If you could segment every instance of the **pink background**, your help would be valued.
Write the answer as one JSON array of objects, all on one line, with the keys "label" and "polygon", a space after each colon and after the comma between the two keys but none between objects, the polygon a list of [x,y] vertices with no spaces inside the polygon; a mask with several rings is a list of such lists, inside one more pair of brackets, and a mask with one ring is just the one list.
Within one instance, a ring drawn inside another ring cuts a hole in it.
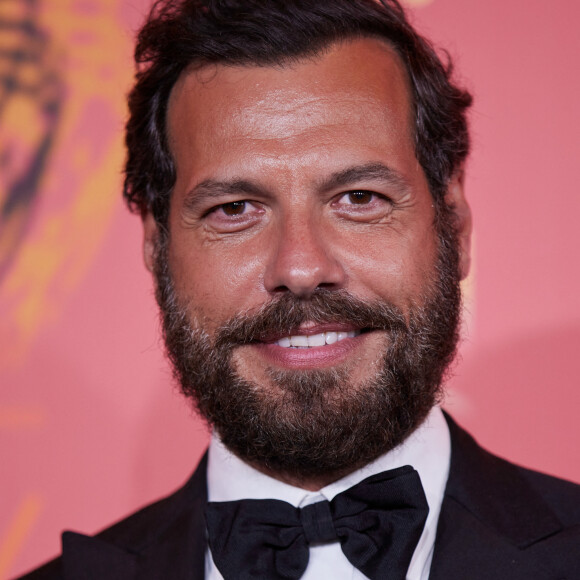
[{"label": "pink background", "polygon": [[[125,116],[123,96],[131,81],[131,39],[148,3],[52,0],[37,17],[49,32],[65,86],[64,111],[55,146],[19,244],[0,246],[14,256],[0,291],[0,579],[16,575],[58,553],[60,531],[70,529],[91,533],[180,485],[192,470],[207,441],[206,431],[177,394],[161,352],[152,284],[141,263],[139,219],[127,213],[120,200],[121,132]],[[460,77],[476,96],[472,114],[473,152],[468,168],[467,192],[475,215],[474,272],[465,285],[467,310],[460,360],[448,388],[446,407],[487,447],[511,460],[580,482],[580,388],[580,200],[578,181],[580,142],[580,34],[580,4],[575,0],[417,0],[411,2],[416,25],[454,57]],[[26,145],[28,119],[18,117],[23,132],[16,135]]]}]

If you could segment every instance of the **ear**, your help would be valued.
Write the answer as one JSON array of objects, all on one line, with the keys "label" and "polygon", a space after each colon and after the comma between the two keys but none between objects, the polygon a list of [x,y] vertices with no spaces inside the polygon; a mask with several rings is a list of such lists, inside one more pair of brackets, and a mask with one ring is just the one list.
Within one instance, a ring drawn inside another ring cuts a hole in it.
[{"label": "ear", "polygon": [[472,218],[471,211],[464,194],[464,171],[461,167],[453,176],[450,180],[445,198],[448,205],[453,208],[457,218],[457,225],[459,248],[459,271],[461,280],[465,279],[469,273],[471,260],[471,246]]},{"label": "ear", "polygon": [[142,217],[143,229],[144,234],[143,241],[143,257],[146,268],[152,273],[154,269],[155,259],[155,255],[157,240],[159,234],[158,230],[158,226],[151,212],[147,211]]}]

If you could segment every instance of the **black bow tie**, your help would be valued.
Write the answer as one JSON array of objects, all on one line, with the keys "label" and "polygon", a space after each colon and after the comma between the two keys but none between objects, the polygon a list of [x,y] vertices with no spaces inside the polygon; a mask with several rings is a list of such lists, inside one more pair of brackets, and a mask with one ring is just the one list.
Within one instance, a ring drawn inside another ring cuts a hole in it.
[{"label": "black bow tie", "polygon": [[337,496],[330,502],[324,500],[299,509],[279,500],[248,500],[209,503],[206,510],[209,544],[214,562],[225,579],[299,579],[308,565],[309,545],[336,541],[340,541],[343,552],[350,562],[372,580],[404,580],[411,559],[422,532],[429,509],[418,474],[411,466],[404,466],[368,478]]}]

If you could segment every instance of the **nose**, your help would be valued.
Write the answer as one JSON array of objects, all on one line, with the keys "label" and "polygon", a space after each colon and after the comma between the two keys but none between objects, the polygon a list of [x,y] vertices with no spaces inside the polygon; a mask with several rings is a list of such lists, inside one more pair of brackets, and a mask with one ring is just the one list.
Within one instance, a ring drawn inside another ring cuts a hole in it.
[{"label": "nose", "polygon": [[336,255],[336,249],[327,237],[321,225],[314,220],[310,220],[303,215],[299,215],[287,222],[276,231],[274,244],[270,260],[266,268],[264,283],[268,292],[278,292],[289,291],[300,297],[307,297],[318,288],[340,288],[344,286],[346,276],[344,269]]}]

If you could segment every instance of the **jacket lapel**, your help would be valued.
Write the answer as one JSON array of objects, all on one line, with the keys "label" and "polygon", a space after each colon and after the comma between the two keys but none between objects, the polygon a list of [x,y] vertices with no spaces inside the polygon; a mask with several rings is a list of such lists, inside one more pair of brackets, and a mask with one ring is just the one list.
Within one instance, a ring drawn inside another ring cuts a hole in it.
[{"label": "jacket lapel", "polygon": [[468,578],[472,580],[488,580],[492,578],[509,578],[513,580],[528,580],[532,578],[552,578],[550,570],[545,568],[545,558],[534,558],[534,547],[542,540],[558,533],[563,528],[552,511],[526,481],[519,468],[488,453],[478,446],[470,436],[446,416],[451,433],[452,451],[450,473],[439,520],[430,580],[447,580]]},{"label": "jacket lapel", "polygon": [[206,543],[204,514],[207,497],[206,475],[207,459],[205,455],[192,477],[183,488],[171,496],[146,508],[95,537],[69,532],[63,533],[63,550],[62,559],[65,580],[133,580],[151,580],[168,577],[174,580],[202,580],[204,576]]}]

